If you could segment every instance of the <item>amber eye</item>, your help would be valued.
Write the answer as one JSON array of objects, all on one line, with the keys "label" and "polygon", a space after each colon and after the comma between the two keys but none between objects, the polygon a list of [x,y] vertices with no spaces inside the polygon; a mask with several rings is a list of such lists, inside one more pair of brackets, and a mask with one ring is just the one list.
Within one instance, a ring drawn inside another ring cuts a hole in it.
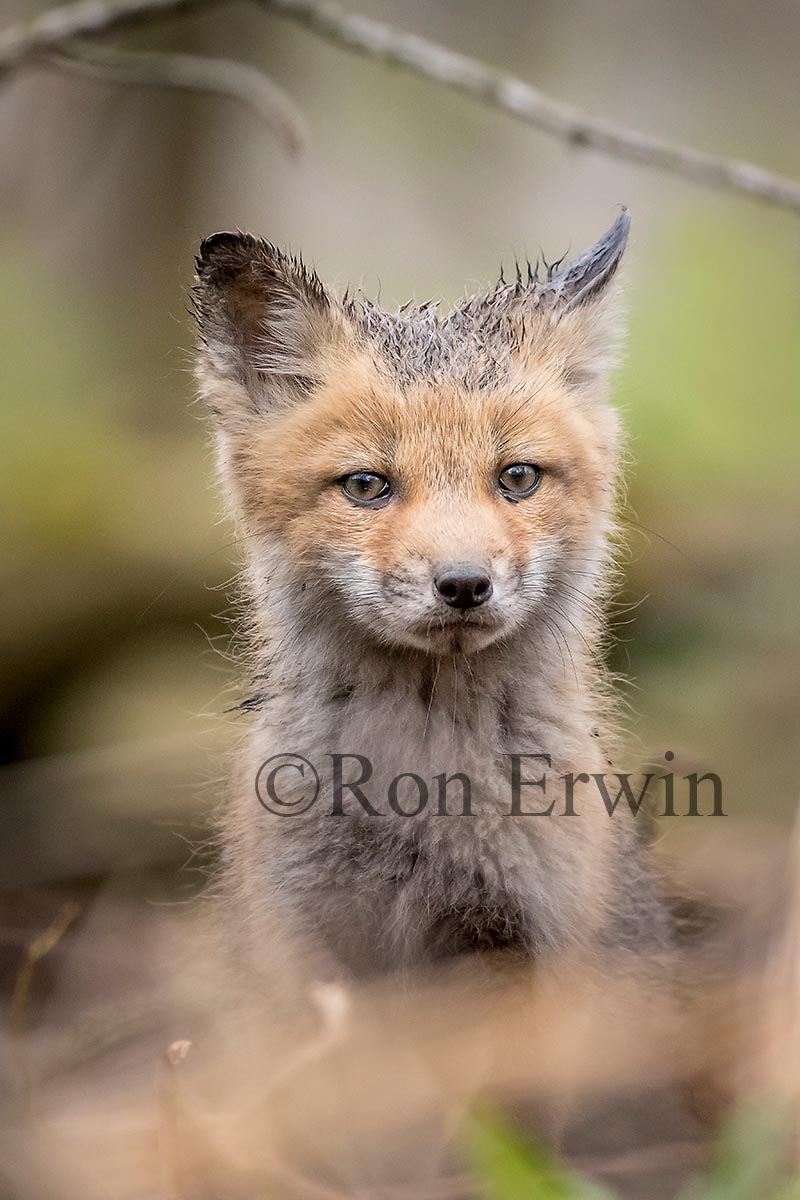
[{"label": "amber eye", "polygon": [[531,495],[536,489],[542,477],[542,470],[534,464],[526,463],[515,463],[504,469],[498,476],[498,484],[501,491],[509,500],[523,499]]},{"label": "amber eye", "polygon": [[349,499],[361,504],[370,505],[378,501],[388,498],[391,493],[391,485],[385,477],[376,473],[365,471],[358,471],[345,476],[339,481],[343,492]]}]

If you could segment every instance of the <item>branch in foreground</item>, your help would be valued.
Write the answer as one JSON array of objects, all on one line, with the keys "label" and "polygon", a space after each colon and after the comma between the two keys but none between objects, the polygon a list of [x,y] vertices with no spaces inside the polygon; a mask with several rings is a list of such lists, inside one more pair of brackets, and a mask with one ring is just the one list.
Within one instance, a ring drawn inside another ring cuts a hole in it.
[{"label": "branch in foreground", "polygon": [[[796,212],[800,211],[800,183],[750,163],[722,158],[680,145],[590,115],[550,97],[513,76],[421,38],[397,30],[381,22],[356,14],[348,14],[327,0],[255,0],[263,9],[280,13],[338,45],[454,89],[572,145],[589,148],[714,187],[735,191]],[[43,55],[61,48],[73,38],[101,33],[114,28],[142,23],[166,14],[184,14],[223,3],[227,0],[78,0],[48,11],[33,20],[7,29],[0,37],[0,77]]]},{"label": "branch in foreground", "polygon": [[235,100],[251,110],[271,128],[289,153],[297,155],[307,143],[307,132],[302,116],[288,96],[262,72],[256,68],[236,61],[182,53],[142,52],[90,45],[70,41],[61,49],[51,51],[44,60],[64,70],[108,82],[199,91],[221,95]]}]

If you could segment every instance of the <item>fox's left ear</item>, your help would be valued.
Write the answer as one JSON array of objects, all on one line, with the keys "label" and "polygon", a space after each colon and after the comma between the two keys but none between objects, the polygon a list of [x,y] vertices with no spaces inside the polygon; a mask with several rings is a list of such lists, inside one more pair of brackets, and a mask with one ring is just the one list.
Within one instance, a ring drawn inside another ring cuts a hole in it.
[{"label": "fox's left ear", "polygon": [[222,425],[244,425],[257,414],[288,406],[307,395],[319,377],[327,355],[349,332],[342,309],[330,298],[315,273],[307,269],[300,260],[280,252],[275,246],[244,233],[217,233],[203,241],[197,261],[194,301],[200,336],[197,374],[203,395]]},{"label": "fox's left ear", "polygon": [[615,287],[610,286],[625,250],[630,228],[630,215],[624,208],[612,227],[590,248],[563,268],[549,269],[546,278],[535,281],[531,296],[535,315],[529,326],[529,336],[523,336],[521,347],[533,361],[540,357],[578,390],[602,387],[616,361],[622,330],[621,314]]}]

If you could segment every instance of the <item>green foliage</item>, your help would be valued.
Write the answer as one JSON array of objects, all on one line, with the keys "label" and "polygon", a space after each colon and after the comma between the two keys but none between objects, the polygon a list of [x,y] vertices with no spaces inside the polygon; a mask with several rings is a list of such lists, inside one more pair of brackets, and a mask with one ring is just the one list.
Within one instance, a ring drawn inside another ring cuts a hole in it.
[{"label": "green foliage", "polygon": [[[615,1194],[561,1165],[551,1155],[520,1137],[503,1118],[488,1113],[472,1120],[469,1132],[469,1153],[475,1176],[481,1189],[482,1200],[614,1200]],[[711,1164],[707,1172],[681,1194],[682,1200],[800,1200],[800,1178],[787,1179],[781,1168],[781,1152],[787,1126],[781,1114],[769,1109],[746,1109],[735,1115],[721,1133],[713,1150]]]},{"label": "green foliage", "polygon": [[484,1200],[614,1200],[610,1192],[570,1172],[544,1151],[522,1139],[501,1119],[493,1115],[486,1114],[473,1121],[469,1147],[475,1174],[481,1186]]},{"label": "green foliage", "polygon": [[[797,264],[787,249],[786,231],[779,221],[761,228],[756,242],[743,221],[726,221],[710,211],[708,216],[696,215],[672,232],[656,261],[646,271],[647,285],[632,295],[627,356],[615,391],[625,410],[638,467],[634,473],[636,500],[656,507],[661,489],[666,487],[665,502],[685,488],[701,488],[703,506],[765,488],[774,497],[795,483],[796,442],[800,433],[800,343],[796,335]],[[757,467],[769,463],[766,474]]]},{"label": "green foliage", "polygon": [[735,1114],[722,1131],[714,1147],[711,1166],[706,1176],[687,1190],[684,1200],[782,1200],[793,1193],[786,1188],[797,1190],[798,1182],[789,1183],[781,1177],[781,1149],[785,1133],[785,1122],[779,1112],[766,1108],[747,1108]]}]

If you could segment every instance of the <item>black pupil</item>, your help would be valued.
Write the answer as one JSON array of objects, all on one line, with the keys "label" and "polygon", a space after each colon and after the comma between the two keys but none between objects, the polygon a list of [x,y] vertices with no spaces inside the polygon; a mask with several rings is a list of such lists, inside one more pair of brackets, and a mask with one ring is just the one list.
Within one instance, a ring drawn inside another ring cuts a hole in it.
[{"label": "black pupil", "polygon": [[365,498],[374,498],[382,491],[383,481],[379,476],[368,473],[357,473],[350,477],[350,485]]},{"label": "black pupil", "polygon": [[523,490],[532,484],[535,477],[535,472],[533,468],[527,465],[521,464],[509,467],[505,473],[508,484],[513,488]]}]

